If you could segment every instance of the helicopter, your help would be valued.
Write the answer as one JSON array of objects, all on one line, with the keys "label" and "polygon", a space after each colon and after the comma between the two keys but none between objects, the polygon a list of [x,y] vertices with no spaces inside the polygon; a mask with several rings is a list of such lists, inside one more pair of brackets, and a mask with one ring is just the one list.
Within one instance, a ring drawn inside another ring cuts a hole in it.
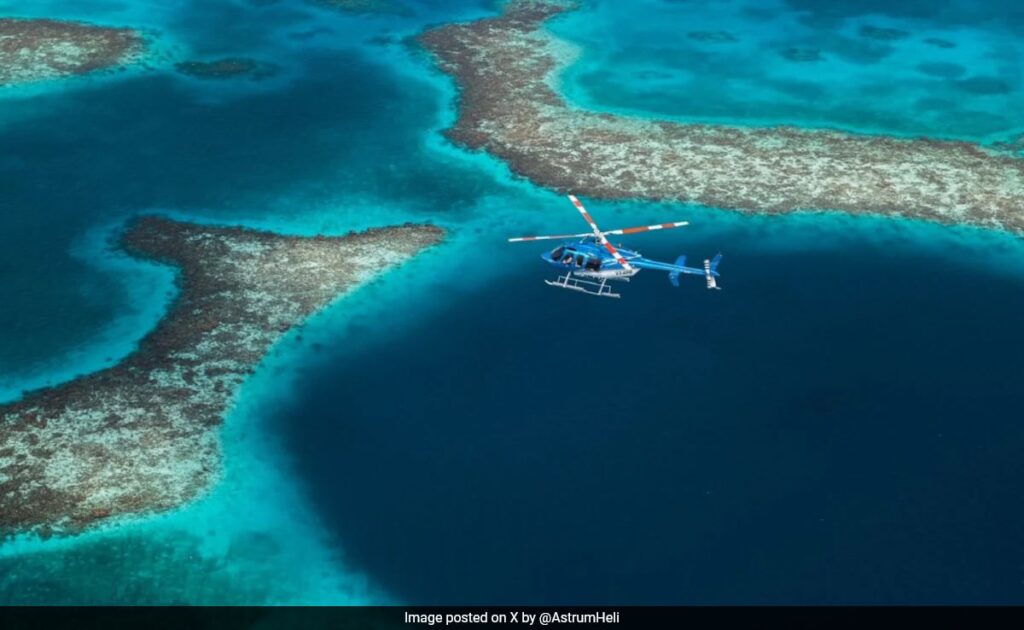
[{"label": "helicopter", "polygon": [[717,270],[722,257],[721,252],[710,259],[704,259],[702,268],[686,267],[686,255],[679,256],[673,264],[646,259],[635,251],[613,246],[607,239],[607,235],[621,235],[676,228],[690,224],[684,221],[602,231],[576,196],[568,195],[569,199],[592,229],[590,233],[520,237],[508,238],[508,242],[522,242],[548,240],[581,239],[577,241],[565,241],[554,249],[541,255],[542,260],[566,272],[555,280],[544,280],[547,285],[601,297],[620,298],[621,294],[614,292],[608,281],[627,282],[642,269],[667,271],[670,282],[675,286],[679,287],[679,276],[683,274],[705,276],[707,289],[719,289],[716,279],[720,276]]}]

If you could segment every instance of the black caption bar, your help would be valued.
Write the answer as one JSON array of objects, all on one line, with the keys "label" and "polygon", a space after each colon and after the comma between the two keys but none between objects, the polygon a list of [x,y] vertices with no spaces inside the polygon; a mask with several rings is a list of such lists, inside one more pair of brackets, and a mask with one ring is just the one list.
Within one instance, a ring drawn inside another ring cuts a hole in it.
[{"label": "black caption bar", "polygon": [[405,610],[403,618],[404,624],[418,626],[443,626],[447,627],[473,625],[544,627],[551,625],[593,625],[618,624],[621,620],[621,612],[615,609],[585,610],[513,608],[486,609],[458,611],[420,610]]},{"label": "black caption bar", "polygon": [[1024,608],[804,607],[570,607],[495,606],[491,607],[229,607],[46,608],[18,607],[0,609],[0,630],[61,630],[118,629],[161,630],[165,629],[208,630],[295,628],[301,630],[423,629],[444,628],[712,628],[723,627],[758,630],[773,627],[820,629],[863,628],[868,630],[880,623],[921,626],[926,623],[928,628],[1019,627],[1024,616]]}]

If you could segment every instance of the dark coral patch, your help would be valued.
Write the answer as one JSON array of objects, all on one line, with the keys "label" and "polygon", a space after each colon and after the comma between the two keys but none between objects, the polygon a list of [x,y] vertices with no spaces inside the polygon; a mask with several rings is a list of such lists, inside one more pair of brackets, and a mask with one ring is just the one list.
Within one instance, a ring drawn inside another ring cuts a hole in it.
[{"label": "dark coral patch", "polygon": [[816,83],[803,81],[773,81],[769,84],[778,91],[789,96],[812,102],[817,101],[825,96],[825,89]]},{"label": "dark coral patch", "polygon": [[312,4],[354,13],[376,14],[408,15],[412,14],[412,9],[394,0],[305,0]]},{"label": "dark coral patch", "polygon": [[888,43],[880,41],[861,38],[854,38],[842,36],[836,36],[831,39],[828,50],[833,55],[845,61],[862,65],[876,65],[895,51],[894,47]]},{"label": "dark coral patch", "polygon": [[935,14],[937,5],[945,4],[946,0],[941,1],[931,0],[837,0],[833,1],[811,0],[786,0],[786,4],[793,10],[808,13],[811,19],[819,23],[830,22],[872,14],[877,14],[901,17],[926,18]]},{"label": "dark coral patch", "polygon": [[866,25],[859,28],[859,34],[863,37],[874,40],[888,42],[906,39],[910,34],[906,31],[898,29],[879,27]]},{"label": "dark coral patch", "polygon": [[262,62],[247,58],[226,58],[210,61],[188,61],[179,63],[174,66],[180,73],[197,78],[206,79],[226,79],[242,77],[246,77],[252,80],[259,80],[271,77],[279,72],[279,67],[274,64]]},{"label": "dark coral patch", "polygon": [[326,27],[317,27],[303,30],[290,32],[287,36],[290,40],[297,41],[303,41],[311,39],[321,35],[326,35],[335,32],[331,29]]},{"label": "dark coral patch", "polygon": [[925,112],[932,111],[948,111],[956,108],[956,104],[950,101],[945,99],[927,97],[919,99],[915,103],[915,110]]},{"label": "dark coral patch", "polygon": [[990,146],[993,149],[997,151],[1018,155],[1024,153],[1024,135],[1017,135],[1005,140],[993,142]]},{"label": "dark coral patch", "polygon": [[802,63],[816,62],[822,60],[822,55],[821,50],[805,48],[788,48],[780,51],[780,55],[786,59],[793,62]]},{"label": "dark coral patch", "polygon": [[396,41],[394,37],[387,35],[376,35],[365,40],[366,43],[375,46],[388,46],[393,45]]},{"label": "dark coral patch", "polygon": [[735,36],[728,32],[724,31],[692,31],[687,33],[687,37],[692,40],[705,43],[719,44],[734,43],[740,41]]},{"label": "dark coral patch", "polygon": [[643,71],[638,71],[631,74],[632,77],[640,80],[661,81],[671,80],[677,76],[669,72],[657,70],[641,70]]},{"label": "dark coral patch", "polygon": [[974,77],[959,81],[955,84],[963,91],[978,95],[993,95],[1010,93],[1013,89],[1011,85],[1004,81],[995,77]]},{"label": "dark coral patch", "polygon": [[954,48],[958,45],[951,41],[939,38],[927,38],[922,41],[928,44],[935,47],[945,49],[950,49]]},{"label": "dark coral patch", "polygon": [[967,69],[958,64],[939,62],[920,63],[917,68],[920,72],[927,75],[941,78],[954,79],[964,75]]}]

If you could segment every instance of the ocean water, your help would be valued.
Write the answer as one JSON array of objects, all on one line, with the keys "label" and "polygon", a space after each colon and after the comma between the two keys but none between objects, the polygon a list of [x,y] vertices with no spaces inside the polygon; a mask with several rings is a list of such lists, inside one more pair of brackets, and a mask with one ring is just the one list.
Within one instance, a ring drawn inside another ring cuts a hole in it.
[{"label": "ocean water", "polygon": [[578,105],[616,111],[674,117],[682,120],[757,125],[788,124],[900,135],[958,138],[985,142],[1015,139],[1024,129],[1024,90],[1021,83],[1024,13],[1018,3],[989,0],[898,1],[854,0],[736,0],[681,2],[669,0],[595,0],[579,11],[554,22],[551,30],[583,46],[587,54],[564,75],[563,90]]},{"label": "ocean water", "polygon": [[[711,247],[711,239],[743,244],[723,264],[725,290],[708,293],[698,281],[674,291],[662,274],[643,274],[623,289],[624,299],[597,303],[548,288],[530,266],[484,291],[446,297],[436,312],[396,332],[390,325],[365,329],[381,340],[360,350],[338,349],[330,371],[320,371],[297,386],[294,402],[273,415],[304,476],[327,524],[346,542],[350,560],[403,600],[421,603],[797,603],[1018,602],[1024,589],[1019,505],[1021,424],[1017,402],[1021,375],[1020,279],[982,274],[927,244],[936,232],[909,228],[888,234],[898,244],[878,242],[867,226],[822,228],[824,238],[851,239],[851,250],[761,251],[747,225],[686,238],[686,249]],[[646,249],[670,261],[681,247],[664,239]],[[971,287],[969,298],[950,295],[949,286]]]},{"label": "ocean water", "polygon": [[[225,478],[205,499],[167,515],[136,520],[72,539],[20,539],[0,545],[0,603],[597,603],[1021,602],[1024,598],[1024,536],[1020,526],[1022,330],[1024,248],[1019,238],[978,230],[829,214],[760,217],[685,206],[584,200],[605,227],[689,218],[689,229],[636,237],[628,244],[657,259],[724,253],[722,292],[705,292],[699,279],[675,290],[659,273],[645,272],[623,288],[624,299],[603,301],[548,288],[538,246],[505,244],[513,234],[579,229],[566,200],[512,177],[502,163],[449,146],[437,132],[452,119],[453,88],[405,38],[432,24],[487,15],[494,7],[471,1],[404,2],[405,11],[356,16],[296,1],[67,2],[0,2],[0,14],[66,17],[146,28],[159,50],[145,69],[0,91],[0,399],[115,362],[157,321],[173,297],[172,271],[121,256],[110,244],[124,220],[143,211],[313,235],[405,221],[431,221],[449,229],[449,241],[334,305],[276,345],[247,386],[224,428]],[[1005,3],[799,3],[773,6],[736,2],[595,3],[551,26],[582,50],[561,84],[577,106],[744,124],[788,124],[990,140],[1011,137],[1017,128],[1016,19]],[[197,81],[173,73],[173,61],[244,55],[281,66],[267,81]],[[784,33],[786,48],[819,49],[819,61],[792,62],[776,53]],[[771,84],[792,80],[819,96],[800,100]],[[914,68],[931,62],[961,65],[942,79]],[[954,104],[941,116],[911,105],[944,97]],[[886,40],[861,36],[863,25],[905,31]]]}]

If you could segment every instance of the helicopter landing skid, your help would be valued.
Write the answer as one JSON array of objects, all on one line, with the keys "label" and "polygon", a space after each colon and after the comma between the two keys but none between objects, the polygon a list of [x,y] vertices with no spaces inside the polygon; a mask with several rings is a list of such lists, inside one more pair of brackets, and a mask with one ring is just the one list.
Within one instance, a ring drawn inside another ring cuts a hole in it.
[{"label": "helicopter landing skid", "polygon": [[598,281],[590,280],[575,277],[570,273],[558,277],[557,281],[543,280],[547,285],[580,292],[601,297],[620,298],[622,294],[614,293],[611,287],[607,285],[608,278],[602,278]]}]

